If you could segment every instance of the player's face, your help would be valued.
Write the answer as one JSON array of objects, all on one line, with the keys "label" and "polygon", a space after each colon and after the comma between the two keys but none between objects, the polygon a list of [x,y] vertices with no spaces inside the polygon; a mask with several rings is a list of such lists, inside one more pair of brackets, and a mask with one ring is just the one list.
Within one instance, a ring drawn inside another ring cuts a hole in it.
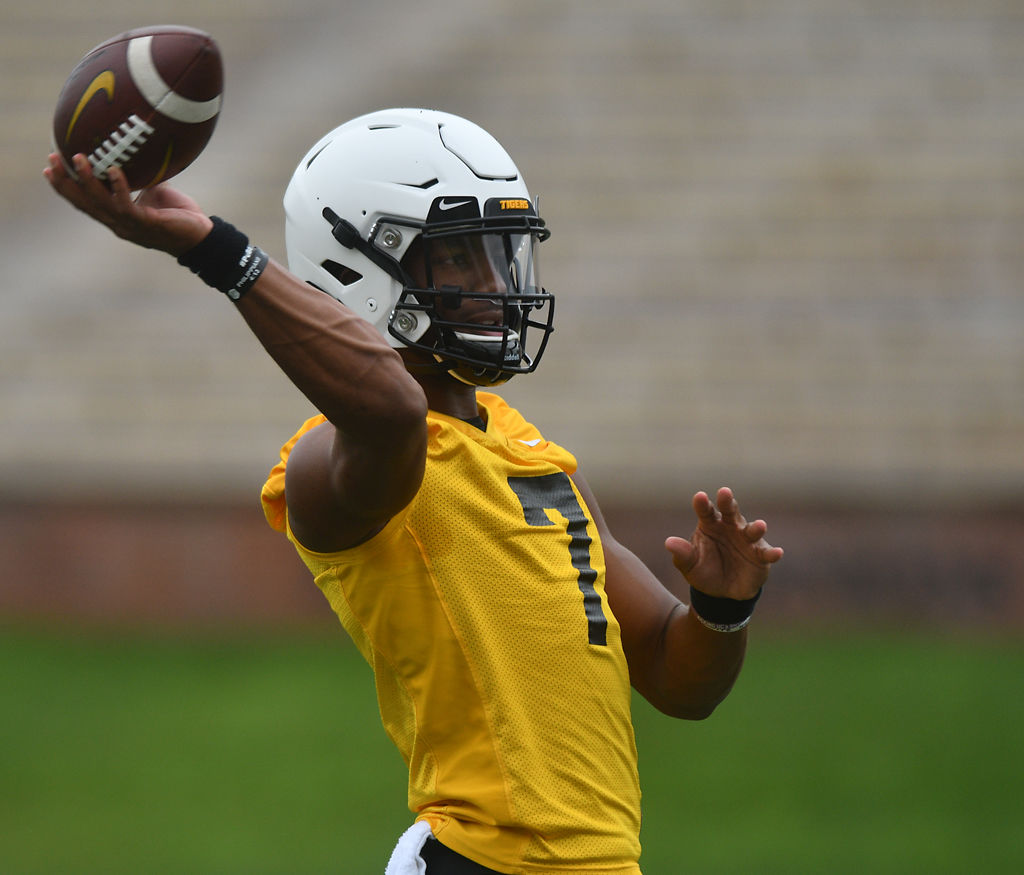
[{"label": "player's face", "polygon": [[464,235],[455,237],[435,239],[425,243],[421,239],[415,242],[407,260],[408,269],[415,282],[422,288],[447,289],[463,291],[470,293],[490,293],[505,294],[506,282],[495,260],[489,255],[483,238],[479,235]]},{"label": "player's face", "polygon": [[[534,239],[531,234],[489,229],[460,235],[416,237],[401,261],[407,276],[406,285],[392,315],[392,331],[404,342],[402,321],[415,324],[419,313],[426,313],[429,320],[427,332],[407,342],[410,347],[428,352],[438,362],[451,365],[450,371],[460,380],[475,385],[497,385],[514,374],[531,372],[537,364],[551,329],[554,300],[537,285],[533,251]],[[538,338],[528,353],[525,346],[527,330],[533,328],[532,338]]]}]

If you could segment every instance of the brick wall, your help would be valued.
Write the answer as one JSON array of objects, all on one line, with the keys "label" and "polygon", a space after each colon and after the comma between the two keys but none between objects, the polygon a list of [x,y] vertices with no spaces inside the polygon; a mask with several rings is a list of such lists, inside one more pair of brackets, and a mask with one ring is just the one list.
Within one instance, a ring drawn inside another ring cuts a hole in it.
[{"label": "brick wall", "polygon": [[[93,627],[194,631],[248,628],[275,630],[320,628],[335,631],[338,623],[286,540],[266,527],[258,507],[233,505],[49,504],[8,506],[0,512],[0,619]],[[1019,632],[1024,626],[1024,559],[1018,547],[1024,540],[1024,521],[1004,514],[976,515],[965,521],[950,513],[882,514],[850,510],[767,507],[772,542],[788,549],[783,563],[777,566],[758,612],[761,629],[858,626],[908,630],[940,628],[963,633]],[[662,545],[669,534],[689,535],[693,516],[681,509],[611,504],[604,508],[610,528],[666,582],[678,578]]]}]

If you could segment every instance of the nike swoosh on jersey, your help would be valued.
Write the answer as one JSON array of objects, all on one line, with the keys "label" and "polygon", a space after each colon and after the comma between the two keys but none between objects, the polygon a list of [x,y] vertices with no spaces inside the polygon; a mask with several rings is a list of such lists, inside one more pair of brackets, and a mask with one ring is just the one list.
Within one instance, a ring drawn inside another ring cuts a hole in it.
[{"label": "nike swoosh on jersey", "polygon": [[105,93],[108,103],[112,101],[115,87],[115,77],[113,71],[105,70],[98,74],[89,84],[83,93],[70,120],[65,136],[65,143],[69,140],[73,129],[78,119],[85,107],[94,96],[101,91]]}]

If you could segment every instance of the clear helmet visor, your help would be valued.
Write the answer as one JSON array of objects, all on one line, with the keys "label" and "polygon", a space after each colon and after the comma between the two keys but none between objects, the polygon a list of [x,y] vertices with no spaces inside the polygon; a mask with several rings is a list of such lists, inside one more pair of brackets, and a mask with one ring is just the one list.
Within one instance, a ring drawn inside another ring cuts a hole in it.
[{"label": "clear helmet visor", "polygon": [[[553,299],[539,284],[536,259],[536,233],[532,231],[480,229],[432,233],[425,230],[410,248],[402,262],[410,280],[396,306],[388,329],[408,346],[429,351],[438,363],[458,378],[476,385],[496,385],[516,374],[534,371],[551,330]],[[421,337],[416,337],[416,328],[426,316],[431,328]]]}]

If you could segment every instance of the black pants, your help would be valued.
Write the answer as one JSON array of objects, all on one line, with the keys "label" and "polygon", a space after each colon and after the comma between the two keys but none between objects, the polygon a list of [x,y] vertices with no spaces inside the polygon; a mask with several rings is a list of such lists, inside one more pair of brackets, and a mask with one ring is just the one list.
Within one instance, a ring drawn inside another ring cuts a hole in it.
[{"label": "black pants", "polygon": [[501,875],[495,871],[471,860],[450,849],[433,837],[427,839],[419,855],[427,862],[427,875]]}]

